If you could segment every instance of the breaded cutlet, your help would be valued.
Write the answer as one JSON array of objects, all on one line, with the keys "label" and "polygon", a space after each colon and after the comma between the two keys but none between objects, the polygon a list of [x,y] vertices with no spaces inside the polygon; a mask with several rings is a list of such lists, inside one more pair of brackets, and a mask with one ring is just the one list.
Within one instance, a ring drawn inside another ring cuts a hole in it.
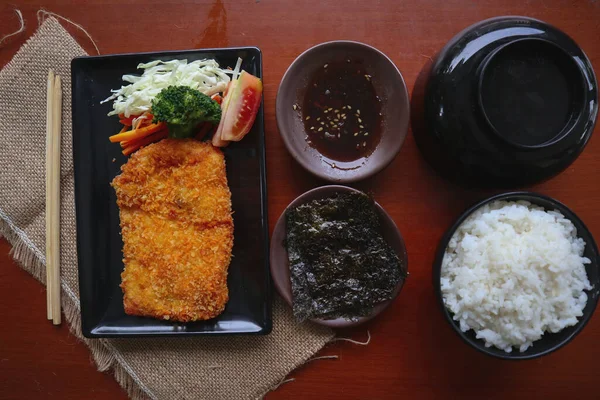
[{"label": "breaded cutlet", "polygon": [[125,313],[183,322],[214,318],[223,311],[228,300],[227,275],[233,243],[233,222],[231,208],[231,194],[227,183],[224,154],[210,144],[193,140],[166,139],[138,150],[122,167],[122,173],[113,180],[112,185],[116,191],[120,214],[125,268],[121,276]]}]

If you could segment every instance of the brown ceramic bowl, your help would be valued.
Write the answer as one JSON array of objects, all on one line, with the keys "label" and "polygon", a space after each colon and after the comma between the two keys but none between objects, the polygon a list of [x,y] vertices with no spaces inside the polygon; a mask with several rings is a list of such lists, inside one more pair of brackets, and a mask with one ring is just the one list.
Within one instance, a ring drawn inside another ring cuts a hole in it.
[{"label": "brown ceramic bowl", "polygon": [[[284,245],[286,234],[286,225],[285,214],[290,209],[313,200],[320,199],[330,196],[337,192],[362,192],[346,186],[334,185],[320,187],[307,191],[289,204],[280,217],[275,226],[271,241],[270,254],[270,265],[271,273],[276,289],[280,296],[292,307],[292,295],[289,262],[287,251]],[[405,244],[399,230],[390,216],[376,201],[375,204],[380,218],[382,233],[385,240],[397,254],[404,272],[407,272],[408,259]],[[339,328],[355,326],[371,320],[386,308],[400,292],[404,283],[402,278],[395,289],[392,300],[385,301],[377,305],[370,315],[352,321],[342,318],[328,320],[320,319],[311,319],[316,323],[335,328]]]},{"label": "brown ceramic bowl", "polygon": [[[305,51],[291,64],[284,76],[278,90],[276,102],[276,115],[279,131],[288,150],[300,165],[313,174],[323,179],[334,182],[352,182],[364,179],[373,175],[381,170],[391,162],[399,151],[407,133],[410,113],[408,92],[403,78],[399,70],[387,56],[373,47],[362,43],[350,41],[335,41],[319,44]],[[303,104],[305,90],[316,70],[326,63],[347,58],[363,60],[366,72],[370,75],[376,92],[382,101],[382,129],[381,140],[373,152],[367,157],[351,162],[341,162],[327,159],[316,150],[308,145],[300,110],[294,110],[293,106]]]}]

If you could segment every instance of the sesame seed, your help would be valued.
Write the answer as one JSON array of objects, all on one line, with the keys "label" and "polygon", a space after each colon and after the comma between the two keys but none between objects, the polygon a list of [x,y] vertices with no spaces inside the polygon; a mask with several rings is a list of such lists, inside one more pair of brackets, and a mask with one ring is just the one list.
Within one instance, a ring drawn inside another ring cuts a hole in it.
[{"label": "sesame seed", "polygon": [[327,68],[328,66],[328,64],[326,64],[325,63],[324,68]]},{"label": "sesame seed", "polygon": [[362,119],[360,118],[358,118],[358,122],[361,123],[362,123]]},{"label": "sesame seed", "polygon": [[293,106],[294,111],[295,110],[297,110],[297,106],[295,103]]},{"label": "sesame seed", "polygon": [[366,77],[367,81],[370,81],[371,76],[367,74],[365,74],[365,79]]},{"label": "sesame seed", "polygon": [[358,134],[360,133],[356,132],[354,134],[355,137],[359,135]]},{"label": "sesame seed", "polygon": [[348,107],[344,106],[343,105],[342,110],[344,110]]},{"label": "sesame seed", "polygon": [[318,132],[319,132],[323,131],[323,127],[319,127]]},{"label": "sesame seed", "polygon": [[366,142],[367,141],[363,142],[363,147],[366,147]]},{"label": "sesame seed", "polygon": [[334,163],[333,163],[330,165],[334,168],[336,168],[336,164]]},{"label": "sesame seed", "polygon": [[310,116],[308,116],[304,119],[308,121],[310,118]]},{"label": "sesame seed", "polygon": [[359,116],[360,114],[360,110],[358,109],[357,108],[356,112]]},{"label": "sesame seed", "polygon": [[317,121],[320,121],[321,118],[319,117],[318,116]]},{"label": "sesame seed", "polygon": [[347,106],[347,107],[350,111],[352,109],[350,105]]},{"label": "sesame seed", "polygon": [[324,110],[324,112],[325,114],[329,112],[329,110]]},{"label": "sesame seed", "polygon": [[370,133],[366,132],[365,131],[364,136],[368,136],[369,134]]},{"label": "sesame seed", "polygon": [[334,110],[335,113],[339,113],[339,110],[337,109]]},{"label": "sesame seed", "polygon": [[331,111],[334,109],[330,107],[330,108],[327,109],[327,111]]},{"label": "sesame seed", "polygon": [[311,126],[310,129],[313,130],[316,128],[313,126]]},{"label": "sesame seed", "polygon": [[322,120],[320,123],[321,125],[325,125],[325,124]]},{"label": "sesame seed", "polygon": [[337,122],[339,122],[339,120],[340,119],[336,118],[332,121]]},{"label": "sesame seed", "polygon": [[363,125],[359,125],[360,128],[363,129],[364,129],[364,126]]}]

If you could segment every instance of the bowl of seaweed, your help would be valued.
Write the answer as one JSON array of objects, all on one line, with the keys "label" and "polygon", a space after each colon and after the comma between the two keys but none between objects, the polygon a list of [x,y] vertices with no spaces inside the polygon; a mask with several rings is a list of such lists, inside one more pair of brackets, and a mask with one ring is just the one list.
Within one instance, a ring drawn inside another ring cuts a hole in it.
[{"label": "bowl of seaweed", "polygon": [[276,223],[271,242],[270,259],[271,274],[277,290],[283,299],[292,307],[295,319],[300,322],[308,319],[319,324],[337,328],[355,326],[371,319],[386,309],[400,292],[408,273],[406,248],[399,230],[393,220],[381,206],[365,193],[346,186],[332,185],[315,188],[306,192],[291,202]]}]

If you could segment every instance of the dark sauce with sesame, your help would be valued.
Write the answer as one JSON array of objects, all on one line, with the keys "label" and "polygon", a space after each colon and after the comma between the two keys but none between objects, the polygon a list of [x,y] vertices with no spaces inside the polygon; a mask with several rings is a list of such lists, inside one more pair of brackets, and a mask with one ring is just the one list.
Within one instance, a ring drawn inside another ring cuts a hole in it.
[{"label": "dark sauce with sesame", "polygon": [[381,100],[377,95],[372,82],[373,77],[368,75],[361,60],[343,60],[325,64],[317,70],[309,84],[304,99],[302,110],[302,116],[307,134],[309,145],[331,160],[346,162],[353,161],[371,154],[379,143],[381,136]]}]

